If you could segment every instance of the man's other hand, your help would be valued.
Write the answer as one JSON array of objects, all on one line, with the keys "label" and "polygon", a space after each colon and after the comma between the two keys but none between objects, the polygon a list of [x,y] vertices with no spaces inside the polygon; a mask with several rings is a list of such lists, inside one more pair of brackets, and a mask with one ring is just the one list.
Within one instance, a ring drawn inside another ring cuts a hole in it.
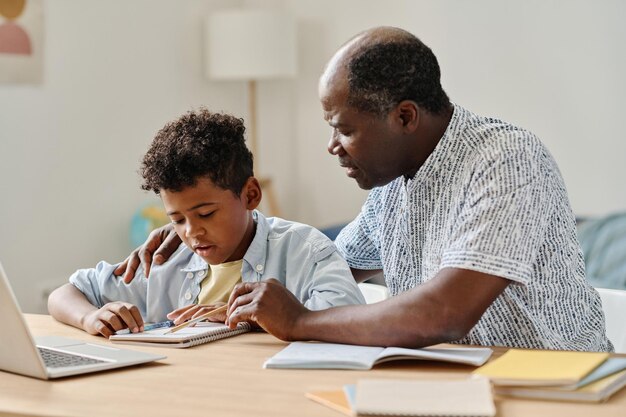
[{"label": "man's other hand", "polygon": [[144,244],[136,249],[115,269],[114,273],[117,277],[123,275],[123,279],[125,283],[130,283],[135,276],[136,271],[140,265],[143,267],[145,275],[148,279],[150,271],[153,262],[157,265],[163,264],[174,253],[181,243],[181,239],[179,238],[171,224],[167,224],[152,231]]}]

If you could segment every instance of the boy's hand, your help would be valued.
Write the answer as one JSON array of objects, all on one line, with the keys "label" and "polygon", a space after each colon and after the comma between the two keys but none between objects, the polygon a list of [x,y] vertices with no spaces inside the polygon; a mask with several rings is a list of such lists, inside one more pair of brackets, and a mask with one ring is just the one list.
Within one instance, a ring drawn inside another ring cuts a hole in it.
[{"label": "boy's hand", "polygon": [[[167,315],[168,319],[173,320],[176,325],[192,319],[227,304],[222,302],[218,302],[211,304],[196,304],[183,307],[171,312]],[[211,316],[206,319],[208,321],[225,323],[226,317],[226,313],[219,314],[216,314]]]},{"label": "boy's hand", "polygon": [[84,330],[93,335],[101,335],[108,338],[119,330],[127,328],[134,332],[138,332],[143,330],[144,323],[138,308],[130,303],[120,302],[112,302],[105,305],[101,308],[88,313],[83,319],[81,324]]},{"label": "boy's hand", "polygon": [[246,282],[238,284],[234,289],[229,299],[226,325],[234,329],[239,322],[248,322],[258,325],[268,332],[282,340],[291,341],[299,318],[310,311],[300,303],[297,298],[278,281],[273,279],[261,282]]},{"label": "boy's hand", "polygon": [[130,283],[134,277],[139,265],[143,266],[145,275],[148,279],[152,262],[158,265],[162,264],[174,253],[182,241],[175,232],[171,223],[163,226],[152,231],[144,244],[136,249],[113,271],[116,276],[123,275],[123,279],[126,284]]}]

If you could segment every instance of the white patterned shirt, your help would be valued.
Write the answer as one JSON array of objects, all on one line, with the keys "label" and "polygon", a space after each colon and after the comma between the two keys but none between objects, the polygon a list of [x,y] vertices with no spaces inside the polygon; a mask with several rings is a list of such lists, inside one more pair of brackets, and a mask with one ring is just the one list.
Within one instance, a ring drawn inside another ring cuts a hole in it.
[{"label": "white patterned shirt", "polygon": [[605,334],[605,322],[598,293],[586,282],[583,256],[576,235],[575,220],[561,175],[555,162],[545,147],[534,134],[497,119],[480,117],[455,104],[453,115],[446,131],[434,151],[412,179],[399,178],[384,186],[371,191],[358,217],[341,232],[335,243],[351,267],[358,269],[382,269],[391,294],[396,295],[430,280],[443,268],[451,267],[477,271],[509,279],[511,283],[486,311],[479,321],[459,343],[470,344],[570,350],[609,351],[614,349]]}]

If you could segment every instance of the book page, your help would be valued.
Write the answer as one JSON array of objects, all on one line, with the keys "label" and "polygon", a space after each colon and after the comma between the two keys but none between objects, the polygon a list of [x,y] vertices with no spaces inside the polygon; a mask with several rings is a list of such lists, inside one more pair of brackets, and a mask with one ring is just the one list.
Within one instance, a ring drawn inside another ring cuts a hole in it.
[{"label": "book page", "polygon": [[441,361],[466,364],[470,365],[479,366],[483,364],[488,360],[492,353],[492,349],[486,348],[458,347],[446,348],[431,348],[413,349],[393,347],[388,347],[379,356],[377,363],[399,359],[417,359]]}]

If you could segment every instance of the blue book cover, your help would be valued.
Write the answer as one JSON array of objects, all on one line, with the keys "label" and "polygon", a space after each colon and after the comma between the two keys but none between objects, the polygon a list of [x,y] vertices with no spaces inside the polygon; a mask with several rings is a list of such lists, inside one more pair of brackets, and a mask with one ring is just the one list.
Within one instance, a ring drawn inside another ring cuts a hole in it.
[{"label": "blue book cover", "polygon": [[356,385],[354,384],[348,384],[343,386],[343,390],[347,401],[351,409],[354,410],[356,394]]},{"label": "blue book cover", "polygon": [[622,370],[626,368],[626,358],[620,357],[613,358],[609,358],[579,382],[573,389],[578,389],[590,384],[598,380],[613,374]]}]

